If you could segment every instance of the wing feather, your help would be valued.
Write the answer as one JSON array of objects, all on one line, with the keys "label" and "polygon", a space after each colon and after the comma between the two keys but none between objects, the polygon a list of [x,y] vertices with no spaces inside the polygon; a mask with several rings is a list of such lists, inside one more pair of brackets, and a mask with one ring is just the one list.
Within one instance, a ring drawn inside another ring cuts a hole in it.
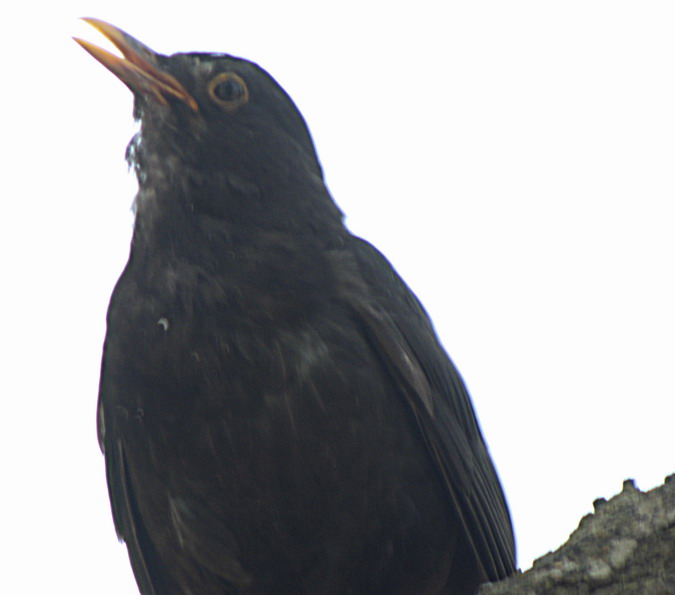
[{"label": "wing feather", "polygon": [[381,355],[385,367],[397,381],[416,418],[420,431],[446,487],[452,504],[462,523],[465,534],[486,579],[492,581],[505,577],[515,571],[515,546],[510,516],[501,486],[479,427],[467,390],[459,373],[445,352],[423,307],[384,257],[369,243],[354,237],[353,247],[359,272],[347,265],[342,268],[351,279],[344,284],[346,299],[361,322],[375,352]]}]

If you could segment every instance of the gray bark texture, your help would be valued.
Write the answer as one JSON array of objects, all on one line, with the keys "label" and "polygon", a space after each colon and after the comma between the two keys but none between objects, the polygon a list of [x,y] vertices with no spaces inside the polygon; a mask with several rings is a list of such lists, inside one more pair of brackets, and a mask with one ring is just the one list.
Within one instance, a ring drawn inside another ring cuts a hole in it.
[{"label": "gray bark texture", "polygon": [[498,583],[483,586],[479,595],[590,595],[675,595],[675,474],[666,478],[665,484],[647,492],[642,492],[636,488],[632,480],[625,481],[622,492],[609,500],[599,499],[594,502],[594,512],[582,518],[578,527],[563,546],[535,561],[532,568]]}]

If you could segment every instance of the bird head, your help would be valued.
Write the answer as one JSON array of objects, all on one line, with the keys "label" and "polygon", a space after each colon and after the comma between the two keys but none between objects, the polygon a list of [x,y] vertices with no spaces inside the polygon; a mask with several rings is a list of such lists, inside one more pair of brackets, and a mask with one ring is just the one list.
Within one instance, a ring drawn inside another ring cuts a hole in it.
[{"label": "bird head", "polygon": [[[309,132],[302,116],[282,87],[264,70],[252,62],[226,54],[196,53],[179,53],[168,56],[157,53],[117,27],[98,19],[86,18],[85,20],[106,36],[120,52],[120,57],[82,39],[75,39],[80,45],[128,86],[134,94],[134,115],[140,122],[140,132],[129,146],[128,159],[136,171],[140,184],[139,203],[143,198],[144,185],[163,186],[162,195],[180,194],[194,208],[224,217],[242,210],[242,200],[246,198],[248,206],[269,209],[285,207],[299,195],[316,195],[319,187],[324,189],[322,172]],[[311,199],[293,205],[299,210],[311,206]],[[312,192],[301,191],[311,187]]]}]

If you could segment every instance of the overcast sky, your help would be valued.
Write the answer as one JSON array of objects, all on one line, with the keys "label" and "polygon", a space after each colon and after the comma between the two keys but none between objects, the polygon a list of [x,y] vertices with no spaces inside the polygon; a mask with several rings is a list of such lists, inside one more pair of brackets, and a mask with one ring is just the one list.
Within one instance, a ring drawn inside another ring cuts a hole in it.
[{"label": "overcast sky", "polygon": [[224,51],[259,62],[286,88],[308,120],[332,192],[353,231],[373,242],[385,253],[426,306],[447,349],[466,379],[513,512],[521,567],[561,544],[598,497],[611,497],[629,476],[646,490],[675,470],[673,435],[675,391],[675,235],[675,5],[671,2],[574,1],[358,2],[146,2],[65,1],[7,8],[2,37],[3,174],[1,347],[2,353],[0,437],[4,553],[0,590],[9,593],[135,594],[136,590],[123,546],[115,539],[95,431],[98,374],[108,298],[127,257],[135,183],[122,158],[133,131],[130,91],[69,38],[73,34],[104,45],[101,35],[76,19],[88,15],[108,20],[159,51]]}]

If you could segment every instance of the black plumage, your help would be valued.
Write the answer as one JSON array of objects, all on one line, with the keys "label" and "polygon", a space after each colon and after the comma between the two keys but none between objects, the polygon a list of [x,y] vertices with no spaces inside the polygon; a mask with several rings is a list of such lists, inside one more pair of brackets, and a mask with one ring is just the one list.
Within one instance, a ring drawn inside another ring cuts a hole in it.
[{"label": "black plumage", "polygon": [[77,41],[132,88],[141,126],[127,153],[140,181],[130,258],[111,298],[101,374],[98,424],[116,530],[126,543],[139,589],[145,595],[240,593],[393,594],[474,593],[480,582],[499,580],[515,570],[513,533],[505,500],[462,379],[441,346],[422,306],[384,257],[368,243],[349,234],[327,188],[305,121],[283,89],[256,64],[227,55],[190,53],[163,57],[108,23],[87,18],[121,50],[120,58],[81,40]]}]

